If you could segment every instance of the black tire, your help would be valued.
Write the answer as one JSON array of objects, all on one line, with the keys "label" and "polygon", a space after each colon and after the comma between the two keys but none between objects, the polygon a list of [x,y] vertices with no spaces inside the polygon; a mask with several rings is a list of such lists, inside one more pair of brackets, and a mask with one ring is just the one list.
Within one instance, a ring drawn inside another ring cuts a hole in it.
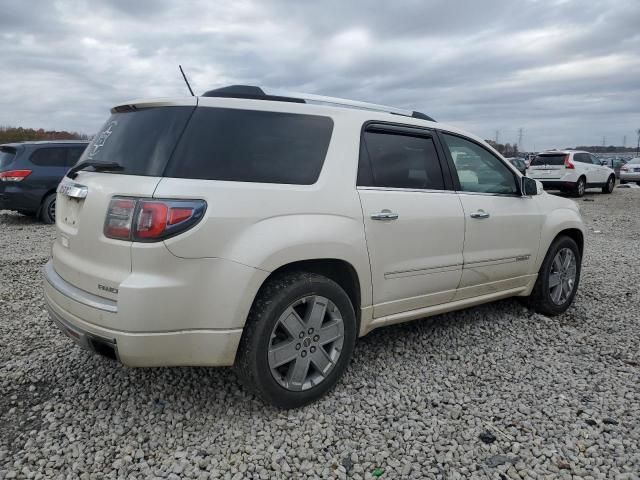
[{"label": "black tire", "polygon": [[586,188],[586,178],[584,177],[580,177],[576,183],[573,189],[573,195],[578,198],[584,196],[584,195]]},{"label": "black tire", "polygon": [[47,224],[51,224],[55,223],[55,211],[56,193],[51,193],[45,197],[40,208],[39,217],[41,221]]},{"label": "black tire", "polygon": [[615,175],[611,175],[608,179],[606,184],[602,189],[602,193],[606,194],[610,194],[614,191],[615,185],[616,180]]},{"label": "black tire", "polygon": [[[349,363],[354,347],[357,334],[357,325],[355,311],[350,299],[343,289],[335,282],[321,275],[305,272],[279,273],[264,284],[254,301],[239,346],[235,366],[236,371],[243,385],[266,402],[280,408],[287,409],[300,407],[319,399],[335,386]],[[332,368],[321,382],[305,390],[293,391],[284,387],[274,378],[269,363],[269,348],[272,341],[272,333],[282,313],[297,301],[313,295],[320,295],[330,300],[338,309],[342,317],[344,328],[343,344],[339,357]]]},{"label": "black tire", "polygon": [[[524,299],[525,303],[531,308],[537,312],[549,316],[555,316],[564,313],[571,305],[574,299],[579,285],[581,270],[581,256],[580,251],[575,241],[571,238],[567,236],[561,235],[555,239],[549,248],[541,267],[533,290],[529,297]],[[569,248],[574,254],[576,261],[576,275],[573,289],[566,301],[559,305],[554,302],[551,298],[549,283],[550,275],[552,271],[552,263],[557,253],[564,248]]]}]

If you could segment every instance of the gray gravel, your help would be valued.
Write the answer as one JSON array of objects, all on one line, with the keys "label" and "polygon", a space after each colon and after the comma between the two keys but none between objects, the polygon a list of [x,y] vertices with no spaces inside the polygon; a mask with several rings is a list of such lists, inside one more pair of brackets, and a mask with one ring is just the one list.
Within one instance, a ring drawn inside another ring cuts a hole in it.
[{"label": "gray gravel", "polygon": [[573,308],[561,317],[549,318],[532,313],[511,300],[373,332],[359,341],[351,367],[336,390],[318,403],[299,410],[282,412],[265,406],[240,388],[231,370],[198,368],[160,369],[131,369],[87,353],[71,343],[51,325],[43,308],[38,270],[48,257],[54,229],[17,214],[0,213],[0,478],[268,478],[307,477],[336,478],[391,478],[600,478],[637,479],[640,471],[640,275],[640,190],[617,189],[613,195],[590,194],[578,201],[589,230],[581,286]]}]

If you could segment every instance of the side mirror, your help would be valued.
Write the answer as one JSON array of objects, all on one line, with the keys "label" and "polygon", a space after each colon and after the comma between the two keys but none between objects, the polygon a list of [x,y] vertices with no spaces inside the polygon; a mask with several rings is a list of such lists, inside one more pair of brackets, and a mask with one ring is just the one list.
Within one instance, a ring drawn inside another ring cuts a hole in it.
[{"label": "side mirror", "polygon": [[540,189],[538,188],[538,184],[536,180],[529,177],[522,177],[522,189],[523,195],[527,196],[536,195],[540,193]]}]

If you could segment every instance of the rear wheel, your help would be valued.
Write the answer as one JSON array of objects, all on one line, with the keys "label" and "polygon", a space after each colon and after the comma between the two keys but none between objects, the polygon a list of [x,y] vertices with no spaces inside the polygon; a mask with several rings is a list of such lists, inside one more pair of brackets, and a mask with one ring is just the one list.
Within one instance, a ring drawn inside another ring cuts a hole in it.
[{"label": "rear wheel", "polygon": [[578,246],[572,238],[565,236],[558,236],[551,245],[540,269],[533,291],[526,301],[531,308],[540,313],[550,316],[554,316],[564,313],[572,303],[576,293],[580,278],[581,268],[581,256]]},{"label": "rear wheel", "polygon": [[582,197],[584,195],[586,188],[586,181],[585,177],[580,177],[576,183],[576,184],[573,191],[574,196],[578,197]]},{"label": "rear wheel", "polygon": [[267,402],[281,408],[296,408],[314,401],[322,396],[335,386],[347,366],[354,348],[357,331],[355,311],[347,294],[337,283],[320,275],[304,272],[276,275],[263,286],[252,306],[238,351],[236,369],[243,384]]},{"label": "rear wheel", "polygon": [[42,221],[47,224],[51,224],[55,223],[55,213],[56,197],[56,193],[52,193],[47,195],[43,201],[40,210],[40,214],[39,216]]},{"label": "rear wheel", "polygon": [[607,181],[607,182],[603,188],[602,186],[602,193],[609,194],[613,192],[615,185],[615,176],[611,175]]}]

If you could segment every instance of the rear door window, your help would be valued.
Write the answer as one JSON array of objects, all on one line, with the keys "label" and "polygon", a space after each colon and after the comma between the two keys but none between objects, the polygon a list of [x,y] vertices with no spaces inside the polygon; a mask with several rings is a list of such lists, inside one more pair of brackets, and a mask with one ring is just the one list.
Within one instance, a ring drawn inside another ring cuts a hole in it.
[{"label": "rear door window", "polygon": [[194,113],[165,173],[166,177],[266,183],[310,185],[317,181],[329,146],[333,128],[332,118],[321,116],[275,112],[205,107],[198,107]]},{"label": "rear door window", "polygon": [[17,150],[12,147],[0,147],[0,170],[1,170],[9,166],[15,160]]},{"label": "rear door window", "polygon": [[531,161],[530,166],[542,166],[546,165],[553,166],[563,166],[564,162],[565,154],[561,153],[556,154],[544,154],[538,155]]},{"label": "rear door window", "polygon": [[46,147],[44,148],[39,148],[33,152],[30,158],[31,163],[37,166],[46,167],[65,167],[67,164],[67,148],[63,147]]},{"label": "rear door window", "polygon": [[377,131],[364,132],[358,176],[358,185],[392,188],[443,190],[444,184],[442,172],[433,138],[429,136],[417,136]]}]

